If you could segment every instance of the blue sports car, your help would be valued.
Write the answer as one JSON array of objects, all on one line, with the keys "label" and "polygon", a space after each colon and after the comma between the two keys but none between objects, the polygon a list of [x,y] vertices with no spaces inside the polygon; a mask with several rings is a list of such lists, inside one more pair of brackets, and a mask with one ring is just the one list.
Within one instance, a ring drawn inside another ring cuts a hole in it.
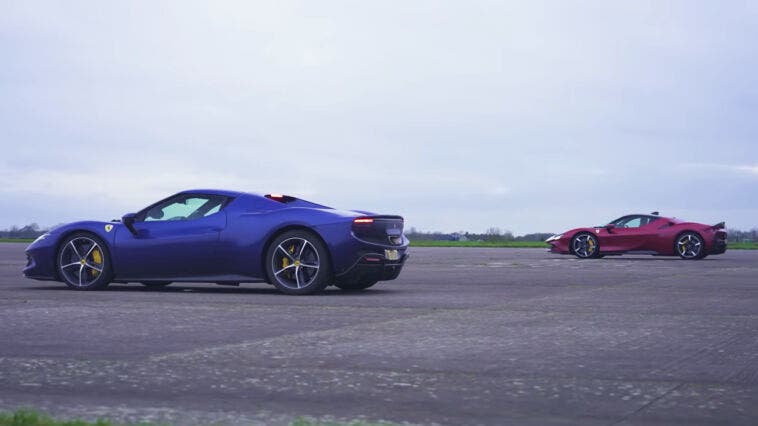
[{"label": "blue sports car", "polygon": [[25,276],[33,279],[62,281],[71,288],[81,290],[103,289],[110,283],[138,282],[150,287],[160,287],[175,282],[211,282],[223,285],[237,285],[243,282],[268,282],[286,294],[313,294],[332,284],[344,290],[363,290],[380,281],[396,279],[408,257],[408,241],[403,232],[404,218],[393,215],[379,215],[362,211],[341,211],[286,195],[276,194],[261,195],[221,190],[190,190],[176,194],[113,222],[84,221],[61,226],[41,236],[26,249],[28,264],[23,270]]}]

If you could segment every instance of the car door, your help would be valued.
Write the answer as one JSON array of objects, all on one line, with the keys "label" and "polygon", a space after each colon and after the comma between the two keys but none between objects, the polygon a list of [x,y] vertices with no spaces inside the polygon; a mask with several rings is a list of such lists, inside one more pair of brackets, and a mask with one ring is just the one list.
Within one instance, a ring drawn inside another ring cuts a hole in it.
[{"label": "car door", "polygon": [[124,227],[120,227],[115,237],[118,263],[116,272],[119,277],[132,279],[165,278],[189,278],[220,274],[221,264],[219,245],[220,232],[226,227],[226,215],[222,208],[229,202],[225,196],[184,193],[170,198],[149,207],[137,214],[133,227],[136,231],[136,235]]},{"label": "car door", "polygon": [[645,251],[650,250],[649,243],[650,239],[657,233],[652,224],[657,218],[651,217],[644,215],[634,215],[621,218],[611,223],[615,226],[605,231],[601,243],[602,250],[613,251]]}]

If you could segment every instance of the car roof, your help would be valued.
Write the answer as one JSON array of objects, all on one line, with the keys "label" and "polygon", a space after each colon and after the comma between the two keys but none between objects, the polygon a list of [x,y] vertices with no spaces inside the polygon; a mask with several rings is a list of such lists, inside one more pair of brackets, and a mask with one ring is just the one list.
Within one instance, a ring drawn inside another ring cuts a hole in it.
[{"label": "car roof", "polygon": [[236,197],[242,195],[254,195],[261,196],[258,194],[249,193],[238,191],[227,190],[215,189],[191,189],[179,192],[179,194],[183,194],[187,193],[192,194],[197,194],[218,195],[230,197]]},{"label": "car roof", "polygon": [[[263,200],[268,203],[273,203],[278,206],[285,206],[282,202],[277,199],[272,198],[273,194],[264,195],[256,193],[236,191],[215,189],[192,189],[179,192],[178,194],[192,194],[215,195],[223,196],[233,198],[241,197],[258,199]],[[285,202],[288,207],[305,207],[327,209],[331,209],[333,208],[290,196],[285,196],[289,199]]]},{"label": "car roof", "polygon": [[658,219],[664,219],[673,222],[681,222],[680,220],[672,217],[663,216],[651,214],[637,213],[633,214],[627,214],[613,220],[616,221],[625,218],[629,217],[638,216],[651,218]]}]

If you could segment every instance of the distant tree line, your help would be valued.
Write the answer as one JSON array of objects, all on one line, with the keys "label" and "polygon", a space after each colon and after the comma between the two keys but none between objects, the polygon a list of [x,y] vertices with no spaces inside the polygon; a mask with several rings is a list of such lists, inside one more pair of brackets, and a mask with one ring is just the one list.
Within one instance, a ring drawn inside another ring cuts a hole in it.
[{"label": "distant tree line", "polygon": [[727,230],[729,242],[758,242],[758,228],[754,228],[749,231],[743,231],[732,229]]},{"label": "distant tree line", "polygon": [[461,231],[449,233],[437,232],[430,232],[418,231],[416,228],[412,227],[406,231],[406,235],[409,239],[414,240],[449,241],[489,241],[493,242],[506,241],[543,241],[553,235],[553,233],[532,233],[519,236],[514,236],[512,232],[495,227],[488,228],[484,233],[474,233],[466,231]]},{"label": "distant tree line", "polygon": [[[512,232],[495,227],[491,227],[483,233],[474,233],[466,231],[461,231],[449,233],[420,231],[413,227],[406,231],[407,237],[412,240],[455,241],[543,241],[553,235],[553,233],[531,233],[519,236],[514,236]],[[43,229],[36,222],[22,227],[14,226],[8,229],[0,230],[0,238],[35,238],[49,230]],[[727,229],[729,242],[758,242],[758,228],[754,228],[749,231],[744,231],[732,229]]]},{"label": "distant tree line", "polygon": [[37,223],[33,223],[22,227],[13,226],[9,229],[0,230],[0,238],[36,238],[46,232],[47,232],[47,229],[41,229]]}]

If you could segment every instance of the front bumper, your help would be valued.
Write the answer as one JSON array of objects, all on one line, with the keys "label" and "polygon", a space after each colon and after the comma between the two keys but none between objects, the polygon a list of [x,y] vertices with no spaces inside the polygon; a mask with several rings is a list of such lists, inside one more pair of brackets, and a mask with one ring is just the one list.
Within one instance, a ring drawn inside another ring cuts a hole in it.
[{"label": "front bumper", "polygon": [[53,239],[49,237],[46,239],[38,240],[29,245],[25,251],[27,262],[25,266],[22,270],[22,274],[27,278],[38,280],[58,280],[57,273],[55,267],[54,260],[56,256],[56,248]]},{"label": "front bumper", "polygon": [[548,252],[558,254],[569,254],[571,253],[568,248],[568,244],[563,243],[561,240],[555,240],[548,243]]},{"label": "front bumper", "polygon": [[371,253],[363,254],[353,266],[335,277],[335,281],[339,283],[346,282],[379,281],[385,281],[397,279],[409,255],[405,250],[401,257],[397,260],[388,260],[383,253]]}]

